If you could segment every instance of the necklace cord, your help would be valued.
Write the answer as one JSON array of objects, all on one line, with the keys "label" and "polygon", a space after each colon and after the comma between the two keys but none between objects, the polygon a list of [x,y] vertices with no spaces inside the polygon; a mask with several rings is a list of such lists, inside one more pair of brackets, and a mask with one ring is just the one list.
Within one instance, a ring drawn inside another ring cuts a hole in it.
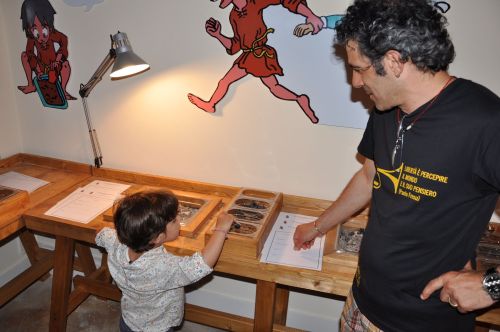
[{"label": "necklace cord", "polygon": [[[420,118],[434,103],[438,98],[440,95],[446,88],[455,78],[454,76],[450,76],[450,77],[446,82],[442,88],[440,90],[432,99],[423,111],[418,114],[414,121],[407,126],[404,130],[406,131],[411,129],[412,127]],[[400,114],[401,110],[398,106],[397,113],[397,123],[401,123],[399,122],[403,120],[406,115],[401,118],[400,120]]]}]

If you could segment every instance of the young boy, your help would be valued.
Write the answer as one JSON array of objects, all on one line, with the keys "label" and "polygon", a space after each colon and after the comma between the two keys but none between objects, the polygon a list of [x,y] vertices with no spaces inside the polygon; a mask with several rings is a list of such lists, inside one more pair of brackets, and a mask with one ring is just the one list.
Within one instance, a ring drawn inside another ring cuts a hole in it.
[{"label": "young boy", "polygon": [[122,314],[120,322],[120,331],[172,331],[172,327],[181,325],[184,309],[184,286],[194,283],[210,273],[220,254],[224,241],[234,218],[224,212],[219,215],[213,235],[203,250],[190,256],[183,257],[174,255],[165,250],[163,243],[175,240],[179,236],[180,221],[177,215],[179,203],[174,195],[167,192],[156,191],[154,192],[140,192],[127,197],[120,201],[114,215],[115,230],[105,227],[96,235],[96,243],[108,251],[108,264],[111,275],[122,292],[121,306]]}]

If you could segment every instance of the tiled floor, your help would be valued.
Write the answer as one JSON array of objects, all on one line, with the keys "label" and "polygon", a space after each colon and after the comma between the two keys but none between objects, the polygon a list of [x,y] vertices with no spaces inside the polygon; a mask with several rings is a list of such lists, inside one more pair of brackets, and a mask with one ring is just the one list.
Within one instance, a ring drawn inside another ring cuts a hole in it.
[{"label": "tiled floor", "polygon": [[[42,281],[38,281],[0,309],[0,331],[5,332],[43,332],[48,331],[48,329],[51,289],[52,278]],[[67,332],[114,332],[118,331],[118,323],[120,315],[120,306],[118,302],[101,300],[91,296],[69,316],[67,328]],[[185,321],[181,328],[175,331],[190,332],[216,332],[221,330]]]}]

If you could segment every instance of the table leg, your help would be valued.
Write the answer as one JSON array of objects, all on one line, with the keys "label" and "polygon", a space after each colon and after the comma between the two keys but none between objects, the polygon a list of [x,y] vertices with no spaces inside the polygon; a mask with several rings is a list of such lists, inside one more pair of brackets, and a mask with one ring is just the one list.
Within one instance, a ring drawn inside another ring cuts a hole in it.
[{"label": "table leg", "polygon": [[76,242],[75,247],[76,252],[78,256],[79,261],[81,265],[81,269],[85,276],[89,276],[92,272],[96,271],[96,266],[89,246]]},{"label": "table leg", "polygon": [[29,230],[23,229],[19,235],[22,244],[27,256],[30,261],[31,265],[34,265],[37,261],[37,251],[39,248],[34,235]]},{"label": "table leg", "polygon": [[73,265],[74,258],[75,240],[60,236],[56,236],[52,289],[50,314],[49,331],[54,332],[66,331],[68,301],[71,289]]},{"label": "table leg", "polygon": [[281,325],[286,326],[287,313],[289,297],[289,291],[288,287],[283,285],[279,285],[276,290],[276,299],[274,311],[274,323]]},{"label": "table leg", "polygon": [[273,331],[274,311],[276,297],[276,293],[277,283],[260,280],[257,280],[256,291],[255,311],[254,318],[254,326],[253,331],[256,332]]},{"label": "table leg", "polygon": [[[30,230],[24,229],[19,235],[22,244],[28,258],[30,260],[31,266],[35,266],[41,260],[43,255],[34,235]],[[41,277],[40,280],[43,281],[49,278],[51,274],[47,273],[47,274]]]}]

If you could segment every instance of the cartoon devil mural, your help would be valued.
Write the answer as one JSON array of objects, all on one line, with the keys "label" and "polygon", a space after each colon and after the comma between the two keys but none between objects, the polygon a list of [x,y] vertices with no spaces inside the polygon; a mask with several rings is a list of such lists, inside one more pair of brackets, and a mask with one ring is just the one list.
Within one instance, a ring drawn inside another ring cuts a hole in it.
[{"label": "cartoon devil mural", "polygon": [[22,52],[21,57],[22,66],[26,75],[27,85],[18,86],[19,90],[26,94],[32,93],[37,91],[44,106],[55,108],[67,108],[67,100],[76,100],[66,89],[71,73],[71,68],[68,59],[68,39],[66,35],[54,28],[54,16],[56,12],[48,0],[24,0],[22,4],[21,11],[22,28],[25,32],[27,38],[26,49]]}]

